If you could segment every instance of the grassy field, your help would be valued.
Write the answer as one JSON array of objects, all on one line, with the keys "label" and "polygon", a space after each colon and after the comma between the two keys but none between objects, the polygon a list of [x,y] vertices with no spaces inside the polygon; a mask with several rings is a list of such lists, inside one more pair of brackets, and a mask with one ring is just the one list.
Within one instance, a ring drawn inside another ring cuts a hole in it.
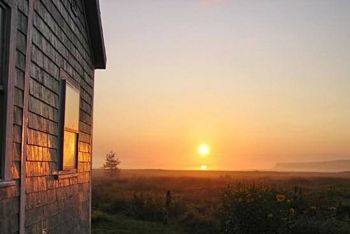
[{"label": "grassy field", "polygon": [[94,211],[93,214],[94,219],[93,224],[93,228],[92,233],[99,233],[112,234],[116,233],[121,234],[132,234],[136,233],[153,234],[180,234],[184,233],[179,227],[172,225],[165,225],[161,223],[156,222],[152,222],[139,220],[122,215],[109,215],[104,213],[100,211]]},{"label": "grassy field", "polygon": [[217,172],[142,170],[123,170],[118,176],[112,176],[102,170],[93,170],[92,233],[163,233],[190,233],[194,234],[221,233],[322,233],[350,233],[350,173],[290,173],[268,172]]}]

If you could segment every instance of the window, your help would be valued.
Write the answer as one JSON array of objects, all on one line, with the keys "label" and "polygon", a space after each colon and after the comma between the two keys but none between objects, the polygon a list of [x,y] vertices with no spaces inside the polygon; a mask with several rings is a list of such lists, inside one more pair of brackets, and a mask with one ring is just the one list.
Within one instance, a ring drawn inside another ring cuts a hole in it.
[{"label": "window", "polygon": [[8,8],[0,0],[0,174],[0,178],[4,177],[5,153],[5,140],[6,116],[6,81],[7,75],[5,69],[7,65],[7,46],[8,42],[7,37],[7,10]]},{"label": "window", "polygon": [[61,157],[61,171],[74,171],[77,167],[78,148],[79,130],[80,92],[78,88],[71,82],[66,79],[62,79],[61,88],[61,116],[61,124],[60,128],[61,130],[60,137],[61,145],[60,143]]}]

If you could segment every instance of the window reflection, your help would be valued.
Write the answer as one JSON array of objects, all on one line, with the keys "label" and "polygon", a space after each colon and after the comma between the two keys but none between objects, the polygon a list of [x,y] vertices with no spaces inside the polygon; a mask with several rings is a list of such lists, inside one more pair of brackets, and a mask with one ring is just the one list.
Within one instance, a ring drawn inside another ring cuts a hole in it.
[{"label": "window reflection", "polygon": [[77,167],[78,138],[79,130],[79,122],[80,100],[80,94],[79,90],[73,87],[69,82],[65,81],[65,104],[64,123],[63,146],[63,170],[71,170]]},{"label": "window reflection", "polygon": [[71,86],[69,83],[66,83],[66,93],[65,112],[65,128],[67,128],[73,130],[78,131],[79,125],[79,104],[80,100],[79,95],[79,91]]},{"label": "window reflection", "polygon": [[67,170],[76,168],[76,163],[77,143],[77,134],[72,132],[66,131],[64,133],[64,164],[64,169]]}]

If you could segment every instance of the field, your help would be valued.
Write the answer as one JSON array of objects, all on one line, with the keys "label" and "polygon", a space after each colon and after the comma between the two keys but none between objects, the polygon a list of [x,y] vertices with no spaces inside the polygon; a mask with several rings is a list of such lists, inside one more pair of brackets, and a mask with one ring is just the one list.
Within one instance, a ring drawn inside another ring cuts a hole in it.
[{"label": "field", "polygon": [[126,233],[179,234],[190,233],[194,234],[225,233],[314,233],[350,233],[350,173],[291,173],[269,172],[216,172],[144,170],[122,170],[118,175],[113,175],[103,170],[93,170],[92,233]]}]

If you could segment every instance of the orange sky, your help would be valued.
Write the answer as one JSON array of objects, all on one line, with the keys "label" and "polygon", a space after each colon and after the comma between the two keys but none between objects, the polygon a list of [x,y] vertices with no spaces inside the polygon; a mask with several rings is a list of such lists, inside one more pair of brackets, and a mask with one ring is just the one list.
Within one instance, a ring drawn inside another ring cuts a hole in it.
[{"label": "orange sky", "polygon": [[[153,1],[101,0],[101,7],[108,58],[107,71],[97,71],[94,116],[94,167],[100,167],[108,150],[115,150],[122,161],[122,168],[198,169],[202,165],[207,165],[208,169],[223,170],[269,169],[277,162],[343,159],[350,159],[350,78],[350,14],[350,2],[340,1],[329,3],[325,1],[215,1],[205,0]],[[210,155],[204,159],[197,154],[197,146],[203,143],[209,144],[211,150]]]}]

